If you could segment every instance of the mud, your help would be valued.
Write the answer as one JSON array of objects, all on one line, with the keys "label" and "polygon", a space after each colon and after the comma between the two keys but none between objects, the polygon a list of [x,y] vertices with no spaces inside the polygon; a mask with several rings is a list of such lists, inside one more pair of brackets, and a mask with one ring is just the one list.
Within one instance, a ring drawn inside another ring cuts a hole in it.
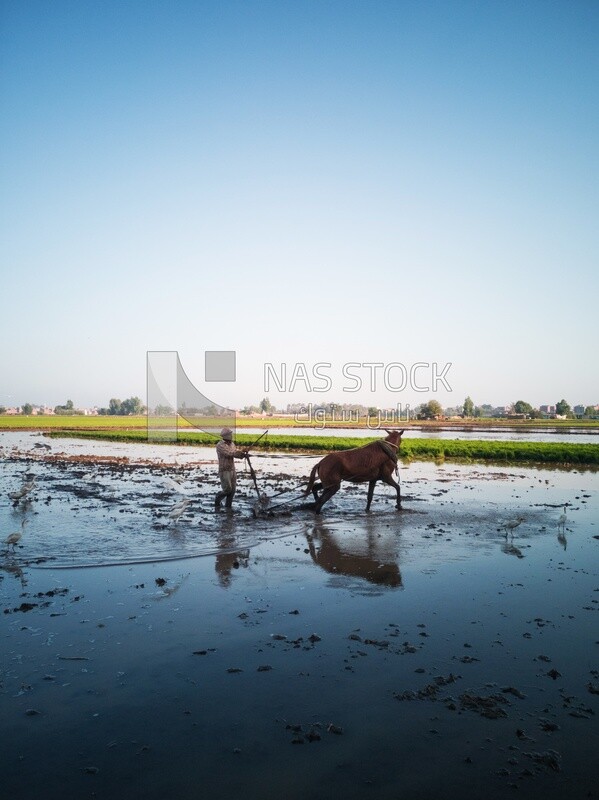
[{"label": "mud", "polygon": [[[595,473],[418,464],[400,468],[405,510],[396,513],[392,490],[377,489],[370,514],[365,515],[366,487],[345,487],[325,508],[321,519],[294,503],[268,518],[252,518],[255,495],[249,474],[240,471],[235,512],[215,514],[212,504],[217,485],[212,451],[148,453],[141,445],[85,452],[80,444],[37,449],[35,435],[22,435],[17,446],[6,439],[0,470],[0,540],[29,520],[20,542],[0,554],[0,729],[3,745],[3,789],[10,798],[163,797],[329,798],[520,797],[598,797],[599,626],[598,479]],[[254,460],[260,488],[270,495],[296,489],[314,461],[272,458]],[[8,495],[34,476],[35,490],[15,504]],[[176,523],[167,514],[184,495],[191,503]],[[525,517],[513,536],[505,536],[505,521]],[[569,520],[564,531],[556,525],[565,504]]]}]

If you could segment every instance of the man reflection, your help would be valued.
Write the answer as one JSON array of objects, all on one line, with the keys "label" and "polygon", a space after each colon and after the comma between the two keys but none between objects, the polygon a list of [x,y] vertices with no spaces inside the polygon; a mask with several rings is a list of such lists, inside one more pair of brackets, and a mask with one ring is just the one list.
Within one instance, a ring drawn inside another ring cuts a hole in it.
[{"label": "man reflection", "polygon": [[229,520],[225,524],[218,537],[219,552],[215,555],[215,569],[217,573],[219,583],[224,589],[231,585],[233,570],[238,569],[242,566],[247,567],[249,563],[249,549],[240,550],[236,550],[237,542],[233,525],[233,520]]},{"label": "man reflection", "polygon": [[215,558],[215,569],[218,575],[219,584],[224,588],[228,588],[231,584],[232,578],[232,573],[234,569],[239,569],[240,566],[247,567],[249,562],[249,549],[237,552],[222,552],[217,554]]}]

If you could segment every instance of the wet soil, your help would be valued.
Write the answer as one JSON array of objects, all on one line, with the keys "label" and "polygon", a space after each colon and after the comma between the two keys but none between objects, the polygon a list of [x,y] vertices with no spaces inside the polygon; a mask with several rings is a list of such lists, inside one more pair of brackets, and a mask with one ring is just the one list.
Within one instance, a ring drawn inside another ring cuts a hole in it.
[{"label": "wet soil", "polygon": [[[140,445],[94,451],[89,442],[34,449],[35,435],[23,433],[17,445],[5,439],[0,471],[1,542],[27,520],[21,540],[0,554],[0,728],[3,753],[3,789],[10,798],[167,797],[412,798],[597,797],[599,736],[599,549],[598,478],[594,473],[417,464],[400,468],[405,508],[397,513],[391,490],[377,487],[371,513],[364,514],[366,487],[348,485],[324,509],[320,520],[296,502],[296,491],[314,460],[265,458],[254,461],[260,487],[276,504],[291,496],[293,502],[255,518],[255,494],[249,475],[240,469],[234,513],[215,514],[212,503],[217,484],[212,451],[150,453]],[[35,476],[35,489],[15,503],[8,495]],[[191,501],[177,520],[168,516],[183,496]],[[506,538],[504,524],[521,515],[525,520]],[[566,505],[567,523],[556,524]]]}]

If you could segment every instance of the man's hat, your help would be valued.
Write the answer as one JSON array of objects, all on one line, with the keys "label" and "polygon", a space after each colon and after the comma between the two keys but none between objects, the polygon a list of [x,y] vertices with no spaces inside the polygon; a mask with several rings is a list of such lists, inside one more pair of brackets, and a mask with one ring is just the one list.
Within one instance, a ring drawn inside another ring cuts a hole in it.
[{"label": "man's hat", "polygon": [[221,430],[221,438],[225,440],[231,440],[232,438],[232,431],[230,428],[226,427]]}]

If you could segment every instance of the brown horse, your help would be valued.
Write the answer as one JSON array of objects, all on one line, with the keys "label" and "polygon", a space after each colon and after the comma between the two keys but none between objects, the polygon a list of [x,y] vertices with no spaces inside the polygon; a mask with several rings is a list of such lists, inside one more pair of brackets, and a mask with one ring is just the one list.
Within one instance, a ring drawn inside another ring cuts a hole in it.
[{"label": "brown horse", "polygon": [[[347,480],[356,483],[369,482],[366,511],[370,509],[376,481],[380,480],[394,487],[397,493],[397,510],[401,508],[400,484],[392,477],[397,465],[397,456],[401,443],[401,437],[405,430],[389,432],[386,428],[387,437],[358,448],[329,454],[316,464],[311,472],[308,485],[304,493],[305,497],[312,491],[315,501],[315,512],[319,514],[324,504],[338,491],[343,480]],[[320,482],[314,482],[317,474]],[[322,495],[317,494],[322,488]]]}]

